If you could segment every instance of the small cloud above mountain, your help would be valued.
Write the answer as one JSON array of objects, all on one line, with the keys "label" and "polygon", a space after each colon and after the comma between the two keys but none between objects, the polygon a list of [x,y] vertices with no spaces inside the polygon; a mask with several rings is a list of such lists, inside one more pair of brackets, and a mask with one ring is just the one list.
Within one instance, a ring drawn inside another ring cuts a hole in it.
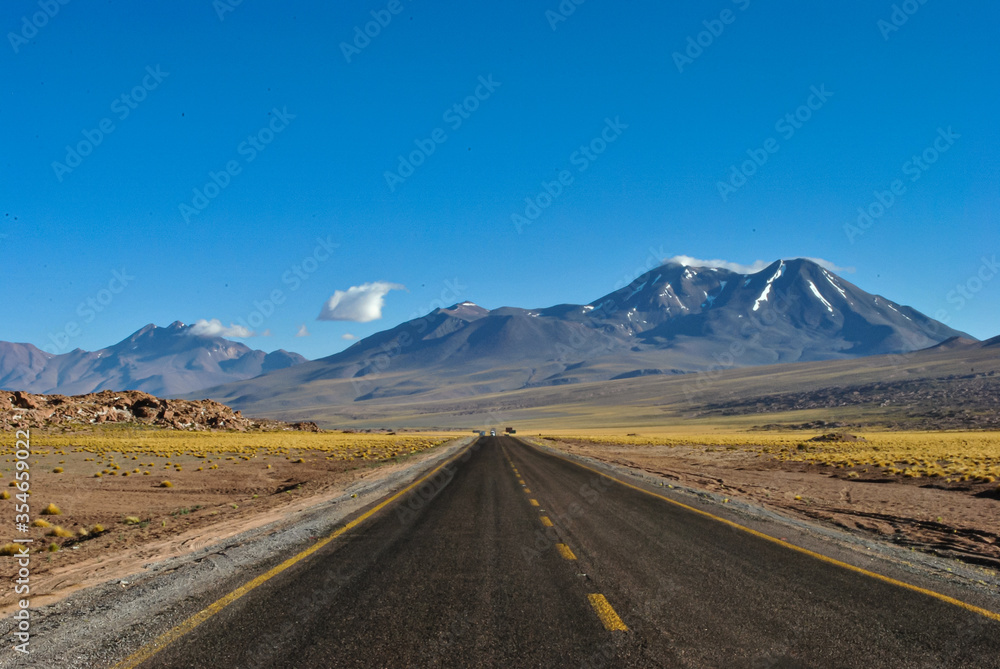
[{"label": "small cloud above mountain", "polygon": [[380,281],[350,287],[345,291],[337,290],[323,306],[317,320],[352,321],[362,323],[381,319],[385,295],[392,290],[406,290],[403,285]]},{"label": "small cloud above mountain", "polygon": [[856,268],[852,266],[845,267],[841,267],[830,261],[819,258],[806,257],[803,259],[811,261],[829,271],[837,273],[850,273],[852,274],[856,272]]},{"label": "small cloud above mountain", "polygon": [[341,339],[351,341],[357,339],[357,336],[353,334],[349,333],[345,333],[341,335]]},{"label": "small cloud above mountain", "polygon": [[188,334],[192,335],[201,336],[246,338],[254,336],[255,333],[242,325],[231,324],[226,328],[219,319],[200,319],[190,327]]},{"label": "small cloud above mountain", "polygon": [[[663,263],[673,263],[693,267],[721,268],[742,274],[753,274],[764,269],[774,261],[756,260],[750,265],[718,259],[700,259],[684,255],[677,255],[665,259]],[[830,261],[819,258],[803,258],[813,262],[827,270],[838,273],[852,273],[856,271],[854,267],[841,267]]]},{"label": "small cloud above mountain", "polygon": [[301,324],[298,329],[295,335],[297,337],[307,337],[311,334],[308,330],[305,324]]}]

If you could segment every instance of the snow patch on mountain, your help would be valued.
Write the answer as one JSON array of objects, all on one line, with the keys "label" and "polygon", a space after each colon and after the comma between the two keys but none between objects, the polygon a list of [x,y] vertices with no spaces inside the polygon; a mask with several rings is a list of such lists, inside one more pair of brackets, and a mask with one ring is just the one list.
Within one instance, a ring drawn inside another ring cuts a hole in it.
[{"label": "snow patch on mountain", "polygon": [[831,305],[820,292],[813,282],[811,280],[807,280],[807,283],[812,293],[826,306],[827,310],[831,313],[835,313],[833,308]]}]

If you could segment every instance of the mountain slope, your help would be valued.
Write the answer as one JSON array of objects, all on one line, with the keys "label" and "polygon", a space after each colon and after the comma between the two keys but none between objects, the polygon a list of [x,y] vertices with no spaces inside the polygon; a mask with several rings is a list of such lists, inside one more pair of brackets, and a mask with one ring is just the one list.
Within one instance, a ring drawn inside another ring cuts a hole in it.
[{"label": "mountain slope", "polygon": [[505,307],[489,311],[466,301],[363,339],[338,354],[254,379],[207,390],[206,395],[238,407],[253,407],[255,411],[277,411],[294,406],[447,399],[530,387],[789,362],[837,359],[889,353],[902,353],[932,346],[949,338],[964,335],[912,309],[868,293],[807,259],[779,260],[759,272],[744,275],[724,269],[665,264],[637,278],[632,284],[585,305],[563,305],[534,310]]},{"label": "mountain slope", "polygon": [[270,353],[251,349],[246,345],[218,337],[191,334],[191,326],[176,322],[164,328],[149,324],[115,345],[93,352],[77,349],[59,356],[46,353],[29,344],[0,343],[0,388],[38,393],[74,395],[109,390],[138,390],[161,396],[179,396],[207,387],[246,379],[306,362],[301,355],[280,350]]}]

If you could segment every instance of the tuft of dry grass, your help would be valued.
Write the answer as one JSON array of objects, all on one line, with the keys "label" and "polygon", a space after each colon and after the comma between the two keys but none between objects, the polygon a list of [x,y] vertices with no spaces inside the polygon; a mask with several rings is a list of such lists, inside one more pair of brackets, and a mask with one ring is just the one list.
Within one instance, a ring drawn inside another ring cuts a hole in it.
[{"label": "tuft of dry grass", "polygon": [[1,492],[0,493],[0,499],[6,500],[11,498],[11,495],[9,491],[3,491]]},{"label": "tuft of dry grass", "polygon": [[59,474],[64,472],[64,469],[61,467],[56,467],[53,469],[53,473]]},{"label": "tuft of dry grass", "polygon": [[141,518],[134,516],[126,516],[123,522],[128,525],[133,525],[141,523]]},{"label": "tuft of dry grass", "polygon": [[61,509],[53,503],[52,502],[41,511],[41,515],[61,515]]},{"label": "tuft of dry grass", "polygon": [[73,532],[65,529],[60,526],[54,526],[47,534],[47,536],[53,536],[63,538],[70,538],[74,536]]},{"label": "tuft of dry grass", "polygon": [[20,545],[13,543],[7,543],[0,547],[0,555],[5,556],[11,556],[20,554]]},{"label": "tuft of dry grass", "polygon": [[31,526],[36,527],[47,528],[52,526],[48,521],[40,518],[35,520],[31,524]]},{"label": "tuft of dry grass", "polygon": [[173,486],[172,482],[168,480],[163,480],[159,485],[159,487],[164,488],[172,488]]}]

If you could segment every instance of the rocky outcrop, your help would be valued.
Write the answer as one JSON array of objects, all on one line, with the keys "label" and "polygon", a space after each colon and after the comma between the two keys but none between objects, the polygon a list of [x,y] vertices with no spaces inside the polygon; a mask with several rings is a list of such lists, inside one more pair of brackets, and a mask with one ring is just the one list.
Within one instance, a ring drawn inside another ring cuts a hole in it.
[{"label": "rocky outcrop", "polygon": [[20,391],[0,391],[0,428],[6,431],[29,428],[68,427],[108,423],[137,423],[179,430],[234,430],[238,431],[287,430],[318,431],[317,426],[312,422],[287,423],[272,420],[247,418],[223,404],[210,400],[184,400],[162,399],[140,391],[106,391],[76,396],[31,394]]}]

